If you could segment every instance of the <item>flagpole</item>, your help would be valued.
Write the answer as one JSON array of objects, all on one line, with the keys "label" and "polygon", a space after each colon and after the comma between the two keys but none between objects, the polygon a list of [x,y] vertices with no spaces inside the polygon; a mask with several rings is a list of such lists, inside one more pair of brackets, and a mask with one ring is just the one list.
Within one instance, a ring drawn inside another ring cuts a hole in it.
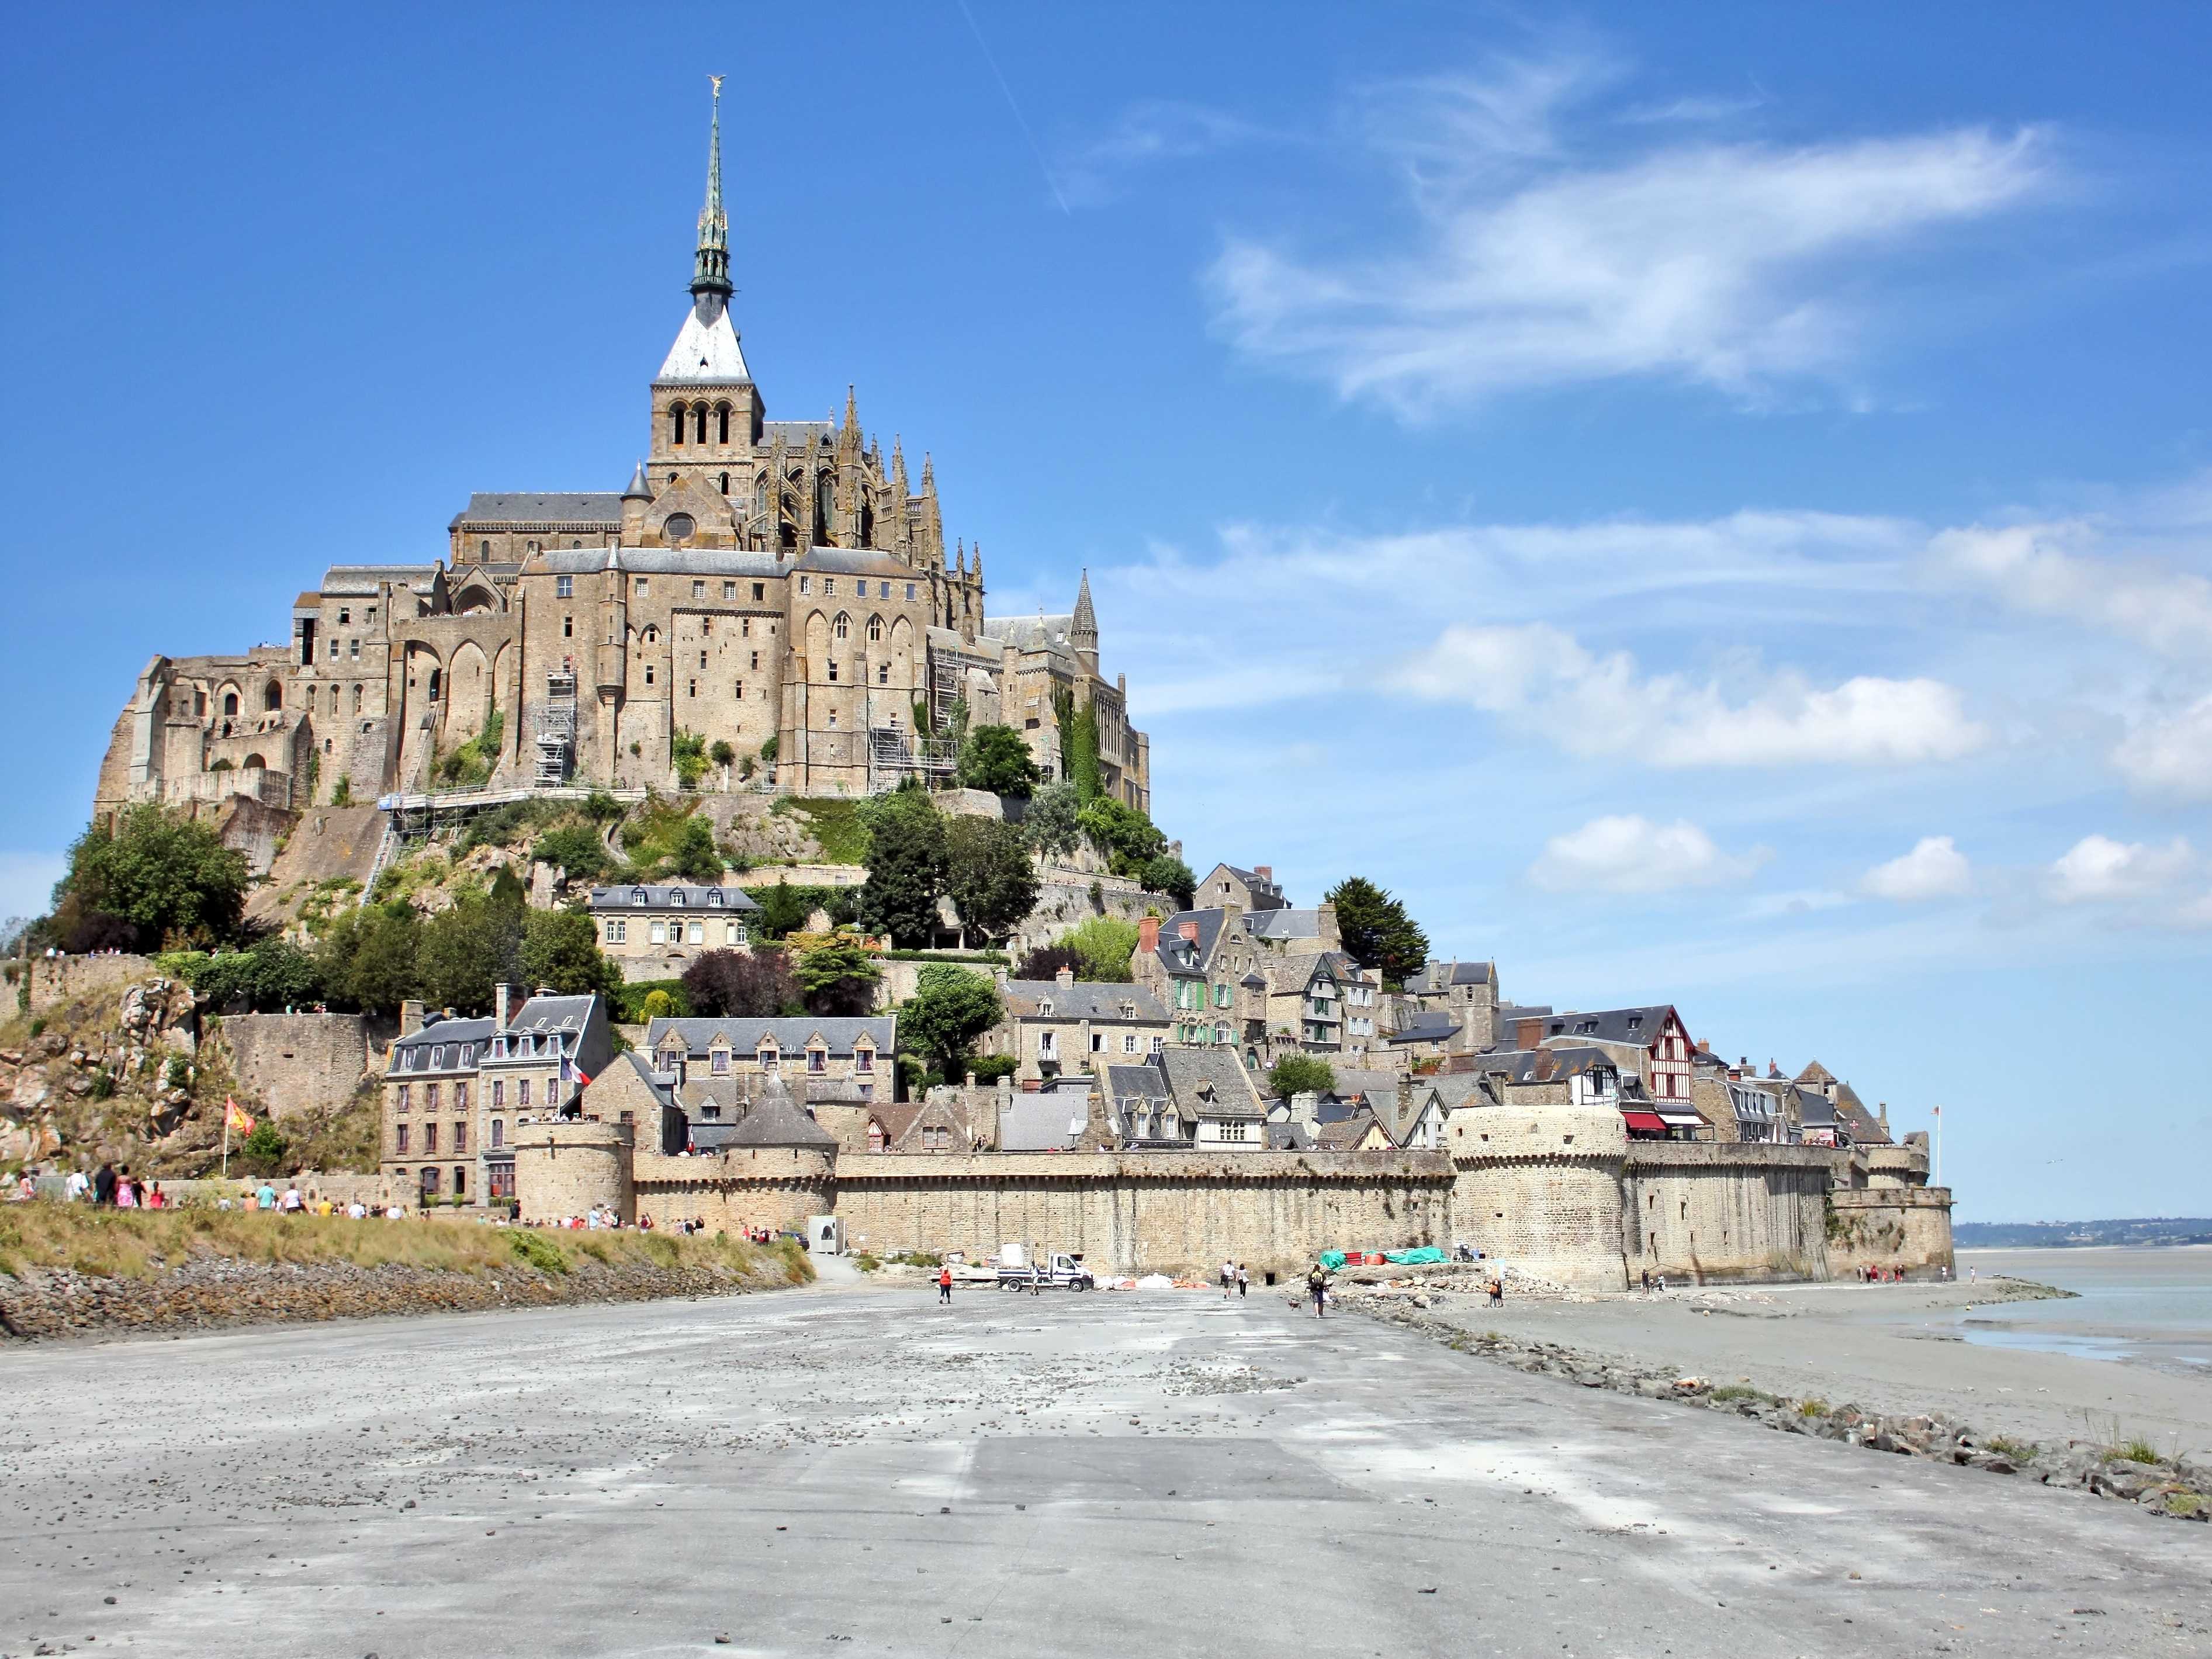
[{"label": "flagpole", "polygon": [[230,1132],[229,1114],[227,1103],[223,1124],[223,1138],[222,1160],[222,1179],[227,1180]]}]

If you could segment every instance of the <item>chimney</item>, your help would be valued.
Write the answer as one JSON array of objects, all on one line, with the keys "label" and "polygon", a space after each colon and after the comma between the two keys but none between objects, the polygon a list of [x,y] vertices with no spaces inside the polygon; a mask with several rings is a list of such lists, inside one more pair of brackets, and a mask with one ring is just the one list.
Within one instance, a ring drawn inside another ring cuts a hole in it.
[{"label": "chimney", "polygon": [[1139,921],[1139,940],[1138,949],[1140,954],[1151,954],[1157,951],[1159,931],[1159,919],[1156,916],[1147,915]]},{"label": "chimney", "polygon": [[1265,884],[1272,887],[1273,884],[1272,866],[1266,865],[1258,865],[1254,867],[1254,873]]},{"label": "chimney", "polygon": [[1333,903],[1324,902],[1316,909],[1317,930],[1321,945],[1324,950],[1334,951],[1341,949],[1341,937],[1337,921],[1335,908]]},{"label": "chimney", "polygon": [[1198,923],[1194,921],[1188,921],[1179,924],[1178,933],[1186,942],[1196,943],[1200,932]]},{"label": "chimney", "polygon": [[1074,976],[1072,968],[1063,965],[1055,971],[1054,982],[1057,987],[1071,987],[1074,982]]},{"label": "chimney", "polygon": [[495,1032],[505,1032],[509,1024],[511,987],[502,981],[495,988]]},{"label": "chimney", "polygon": [[418,1000],[403,1000],[400,1013],[400,1035],[404,1036],[411,1035],[422,1028],[425,1008],[423,1002]]},{"label": "chimney", "polygon": [[1540,1047],[1542,1023],[1541,1018],[1523,1018],[1516,1021],[1516,1046],[1522,1049],[1534,1049]]}]

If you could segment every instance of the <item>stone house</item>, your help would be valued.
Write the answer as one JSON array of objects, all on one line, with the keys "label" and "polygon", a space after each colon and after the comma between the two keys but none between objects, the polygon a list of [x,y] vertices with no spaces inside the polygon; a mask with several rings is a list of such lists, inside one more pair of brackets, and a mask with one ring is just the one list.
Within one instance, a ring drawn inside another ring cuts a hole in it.
[{"label": "stone house", "polygon": [[1251,1077],[1232,1048],[1169,1047],[1139,1066],[1109,1066],[1100,1079],[1099,1113],[1109,1144],[1132,1150],[1262,1151],[1267,1147],[1267,1109]]},{"label": "stone house", "polygon": [[1275,884],[1271,866],[1258,866],[1247,870],[1223,864],[1217,865],[1197,885],[1195,890],[1210,906],[1247,912],[1287,908],[1289,902],[1282,889]]},{"label": "stone house", "polygon": [[757,1097],[768,1079],[781,1079],[787,1087],[849,1085],[855,1102],[895,1101],[898,1097],[896,1012],[860,1017],[730,1018],[659,1018],[649,1023],[645,1046],[657,1074],[672,1081],[684,1106],[699,1121],[736,1121],[743,1115],[742,1106]]},{"label": "stone house", "polygon": [[1674,1007],[1668,1005],[1589,1012],[1568,1012],[1540,1016],[1522,1012],[1509,1037],[1521,1047],[1592,1045],[1604,1049],[1638,1078],[1650,1098],[1661,1106],[1686,1110],[1691,1102],[1695,1047]]},{"label": "stone house", "polygon": [[401,1033],[389,1047],[383,1080],[380,1171],[431,1201],[446,1199],[480,1205],[513,1196],[513,1132],[519,1124],[568,1109],[587,1080],[604,1072],[612,1054],[611,1030],[605,1002],[596,996],[561,996],[542,990],[513,1009],[510,988],[501,986],[489,1019],[427,1016],[416,1002],[404,1005]]},{"label": "stone house", "polygon": [[1498,1044],[1504,1036],[1498,1024],[1498,1001],[1497,974],[1493,963],[1431,960],[1389,1000],[1389,1030],[1410,1030],[1428,1016],[1428,1024],[1449,1026],[1449,1035],[1434,1044],[1436,1052],[1480,1053]]},{"label": "stone house", "polygon": [[627,981],[679,977],[689,960],[708,951],[750,951],[751,930],[761,909],[742,888],[720,885],[635,884],[592,888],[588,906],[599,934],[601,952],[621,965]]},{"label": "stone house", "polygon": [[1018,1060],[1017,1086],[1029,1090],[1064,1073],[1095,1072],[1104,1065],[1136,1063],[1166,1045],[1170,1025],[1168,1013],[1152,990],[1132,983],[1077,981],[1070,970],[1064,969],[1051,981],[998,980],[1005,1017],[978,1042],[980,1054],[1010,1056]]}]

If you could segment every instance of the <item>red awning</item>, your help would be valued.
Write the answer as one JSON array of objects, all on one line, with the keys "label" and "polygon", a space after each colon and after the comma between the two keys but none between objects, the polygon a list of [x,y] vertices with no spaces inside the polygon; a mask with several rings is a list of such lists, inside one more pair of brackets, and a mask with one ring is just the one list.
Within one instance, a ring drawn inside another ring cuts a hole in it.
[{"label": "red awning", "polygon": [[1646,1111],[1624,1110],[1621,1115],[1627,1128],[1664,1134],[1668,1127],[1656,1114]]}]

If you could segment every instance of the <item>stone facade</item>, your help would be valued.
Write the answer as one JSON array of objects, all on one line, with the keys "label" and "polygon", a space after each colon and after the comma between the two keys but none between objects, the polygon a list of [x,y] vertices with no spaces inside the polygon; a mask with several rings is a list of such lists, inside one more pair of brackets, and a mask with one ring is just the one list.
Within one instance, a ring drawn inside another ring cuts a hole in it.
[{"label": "stone facade", "polygon": [[240,1096],[264,1106],[270,1116],[280,1121],[301,1111],[325,1108],[349,1098],[370,1073],[369,1018],[359,1014],[232,1014],[214,1024],[222,1046],[228,1049]]},{"label": "stone facade", "polygon": [[687,315],[647,393],[645,457],[622,492],[476,494],[448,526],[441,563],[332,567],[292,605],[287,642],[235,655],[151,659],[114,729],[95,792],[96,818],[141,800],[202,808],[241,796],[287,813],[338,799],[420,793],[440,786],[675,787],[680,744],[732,751],[716,781],[812,796],[867,794],[913,773],[948,774],[954,706],[1026,732],[1042,764],[1059,774],[1060,717],[1096,721],[1103,786],[1127,805],[1149,811],[1149,741],[1128,723],[1126,684],[1103,676],[1087,581],[1067,614],[987,618],[981,550],[947,549],[933,465],[911,483],[902,447],[865,433],[849,387],[841,419],[769,420],[732,319],[726,224],[720,207],[719,122]]}]

